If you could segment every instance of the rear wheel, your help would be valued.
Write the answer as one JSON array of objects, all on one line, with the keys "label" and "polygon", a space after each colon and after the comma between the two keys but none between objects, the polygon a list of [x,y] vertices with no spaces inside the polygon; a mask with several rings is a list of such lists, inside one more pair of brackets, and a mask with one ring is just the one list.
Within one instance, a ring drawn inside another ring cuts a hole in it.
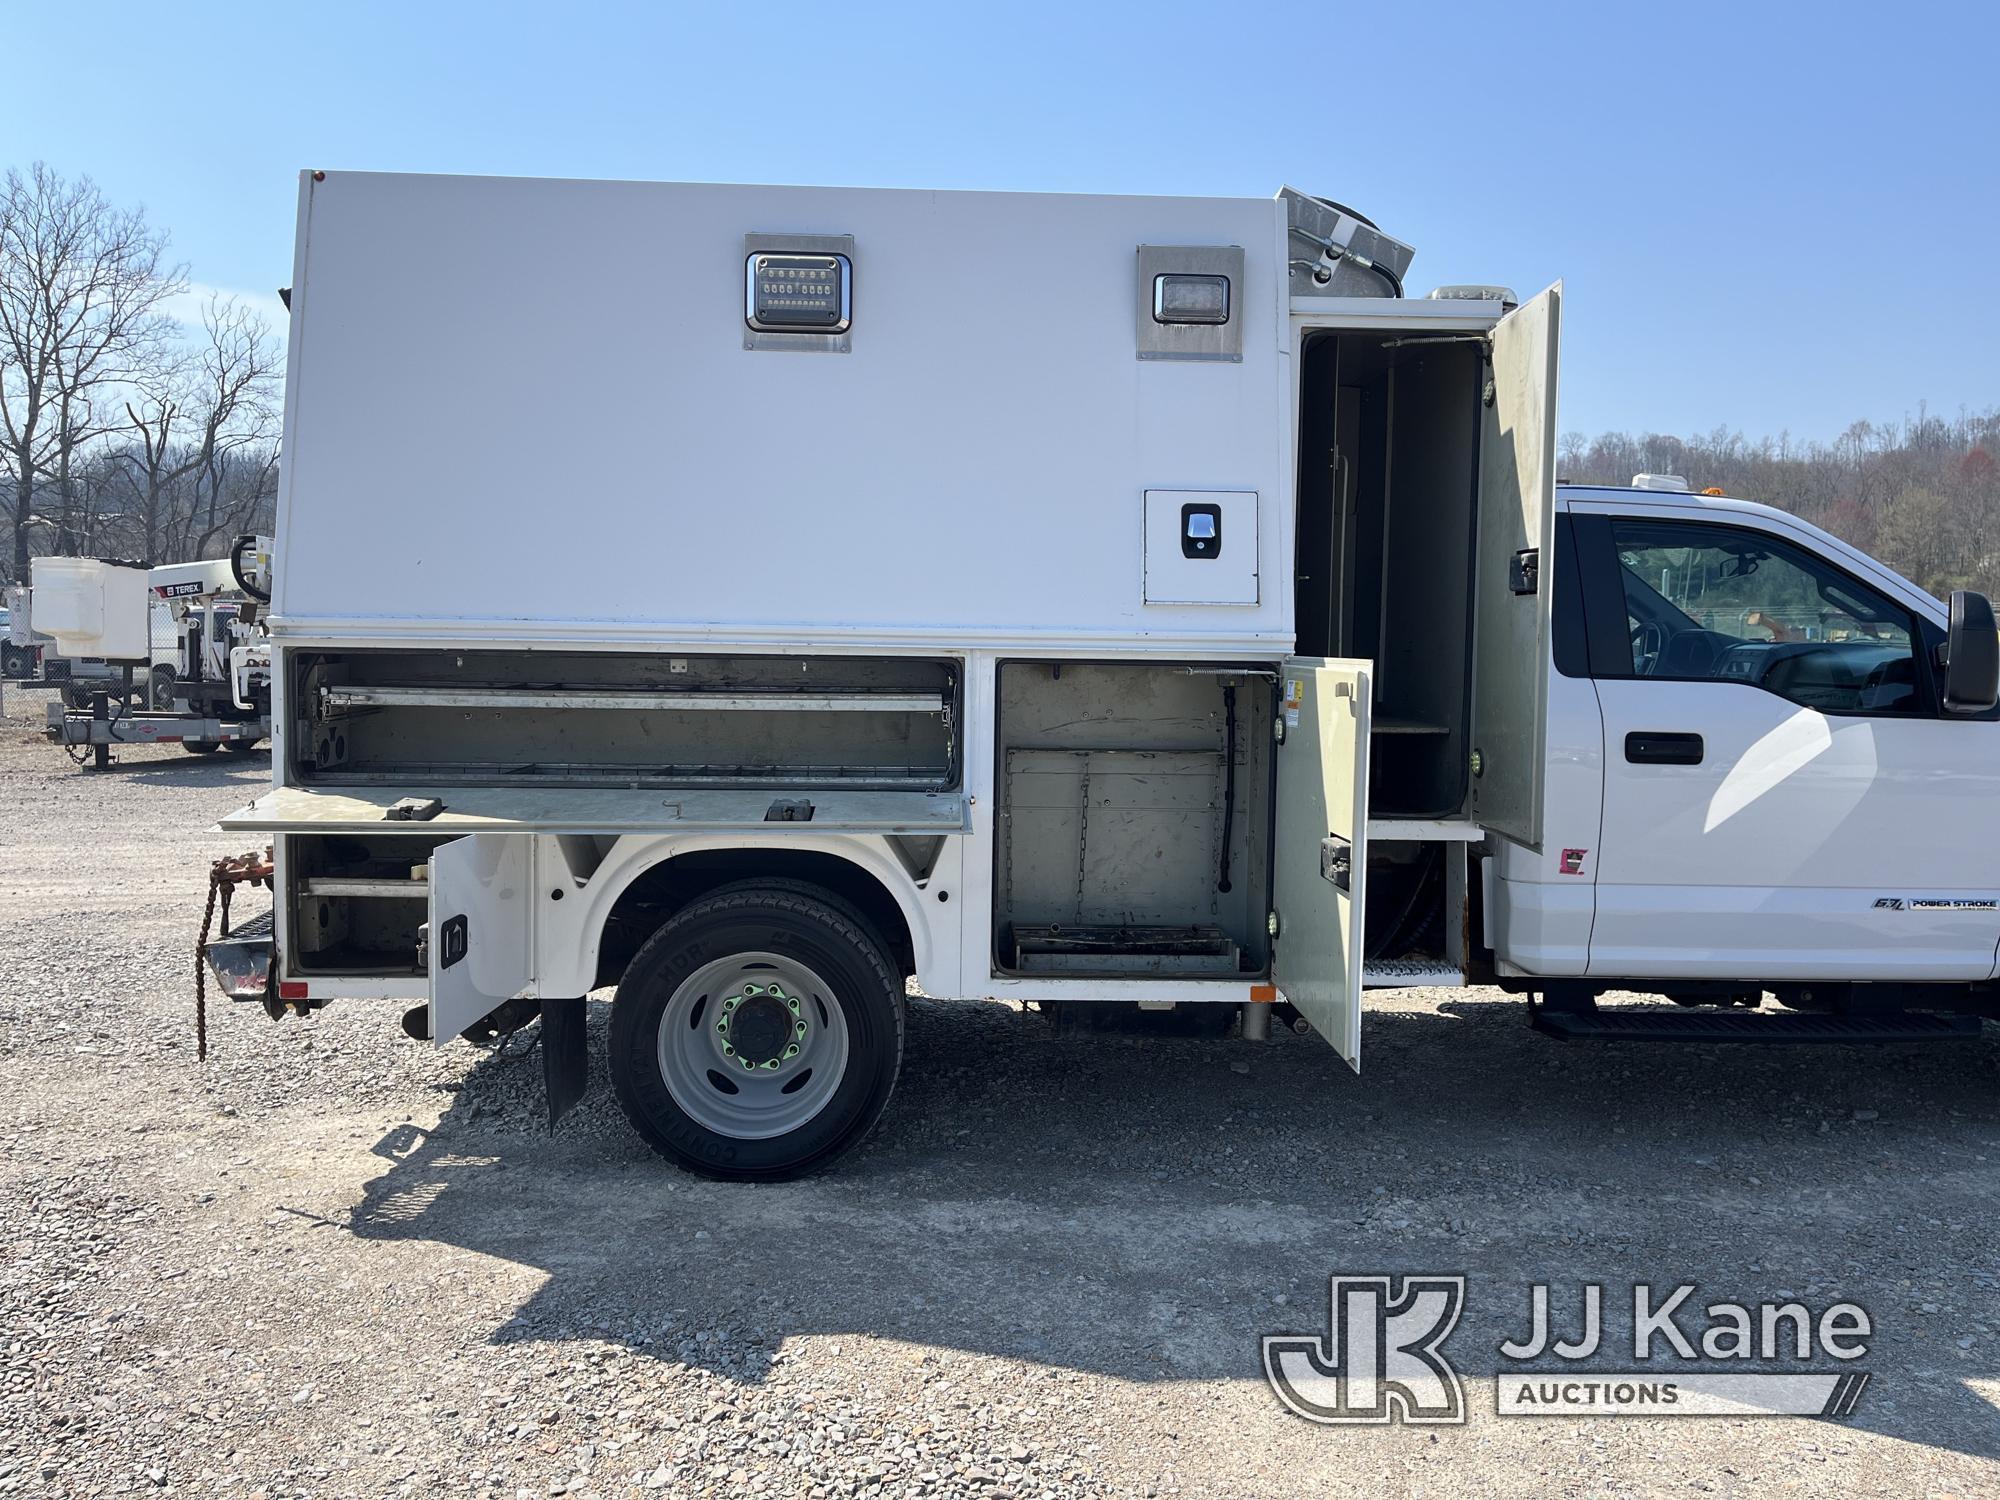
[{"label": "rear wheel", "polygon": [[900,1066],[903,1019],[901,985],[878,940],[843,904],[786,884],[735,886],[704,897],[676,914],[640,949],[620,981],[613,1008],[609,1058],[617,1097],[636,1129],[660,1154],[702,1175],[727,1179],[776,1179],[801,1175],[825,1165],[863,1139],[887,1105]]},{"label": "rear wheel", "polygon": [[166,666],[155,666],[151,672],[149,682],[149,704],[155,712],[168,712],[173,710],[177,675],[173,668]]},{"label": "rear wheel", "polygon": [[219,747],[218,742],[209,740],[182,740],[182,747],[188,753],[200,755],[207,755],[216,752]]},{"label": "rear wheel", "polygon": [[245,756],[252,754],[259,748],[261,741],[249,739],[233,739],[224,742],[227,750],[234,754]]},{"label": "rear wheel", "polygon": [[0,641],[0,673],[9,678],[25,678],[32,675],[34,664],[32,651],[28,648],[20,647],[10,641]]}]

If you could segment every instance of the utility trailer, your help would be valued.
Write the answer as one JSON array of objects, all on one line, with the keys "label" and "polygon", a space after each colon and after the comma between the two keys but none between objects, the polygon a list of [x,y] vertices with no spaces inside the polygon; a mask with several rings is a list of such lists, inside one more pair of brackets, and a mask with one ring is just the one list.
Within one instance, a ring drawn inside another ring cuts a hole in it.
[{"label": "utility trailer", "polygon": [[[1046,1006],[1227,1007],[1253,1039],[1281,1012],[1358,1068],[1365,988],[1497,981],[1528,994],[1537,1023],[1566,1035],[1839,1038],[1962,1034],[1989,1000],[2000,933],[2000,872],[1965,830],[1967,798],[1994,808],[1996,634],[1978,595],[1941,604],[1823,534],[1761,506],[1676,494],[1557,493],[1554,454],[1561,290],[1401,292],[1412,251],[1349,209],[1287,189],[1271,200],[1128,198],[517,180],[309,172],[301,180],[272,637],[274,788],[223,825],[272,841],[273,931],[217,947],[226,990],[282,1014],[364,996],[408,1003],[407,1027],[440,1043],[540,1019],[553,1116],[585,1088],[581,996],[612,985],[611,1078],[633,1124],[663,1155],[713,1176],[784,1177],[830,1162],[872,1126],[900,1068],[904,988]],[[523,461],[523,404],[543,430],[628,437],[565,443],[560,470]],[[1615,987],[1683,1001],[1634,1027],[1593,1000]],[[1744,1013],[1768,987],[1795,1013]],[[1789,640],[1748,622],[1792,610]],[[1834,856],[1865,832],[1874,862]],[[425,358],[388,358],[421,328]]]}]

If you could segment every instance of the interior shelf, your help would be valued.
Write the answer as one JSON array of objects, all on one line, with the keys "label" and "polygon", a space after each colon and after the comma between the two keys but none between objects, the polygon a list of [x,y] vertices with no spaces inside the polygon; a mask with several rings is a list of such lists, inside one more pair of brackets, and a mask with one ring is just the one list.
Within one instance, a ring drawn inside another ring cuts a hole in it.
[{"label": "interior shelf", "polygon": [[789,692],[749,693],[553,687],[447,687],[342,684],[322,687],[321,704],[330,711],[369,707],[406,707],[527,710],[558,709],[940,713],[949,707],[948,693],[847,692],[819,693]]}]

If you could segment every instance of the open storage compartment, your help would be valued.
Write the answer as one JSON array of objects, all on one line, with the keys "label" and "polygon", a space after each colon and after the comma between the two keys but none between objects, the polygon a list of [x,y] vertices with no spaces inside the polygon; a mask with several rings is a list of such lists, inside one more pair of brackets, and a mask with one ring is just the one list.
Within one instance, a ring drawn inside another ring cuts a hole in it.
[{"label": "open storage compartment", "polygon": [[1276,683],[1272,670],[1201,665],[1013,661],[997,668],[995,972],[1003,975],[1208,978],[1256,976],[1268,968],[1271,785]]},{"label": "open storage compartment", "polygon": [[676,656],[616,653],[380,650],[295,655],[292,682],[294,772],[301,785],[448,784],[455,786],[782,788],[938,792],[958,785],[959,671],[954,661],[810,656]]},{"label": "open storage compartment", "polygon": [[426,971],[418,950],[420,930],[427,920],[428,865],[433,849],[456,835],[390,835],[341,833],[285,836],[283,853],[291,904],[285,965],[288,973],[355,976],[422,977]]},{"label": "open storage compartment", "polygon": [[1484,348],[1478,336],[1328,332],[1307,334],[1301,371],[1296,570],[1296,649],[1301,655],[1373,660],[1375,713],[1370,758],[1370,807],[1377,818],[1444,818],[1462,813],[1467,800],[1475,548],[1478,509]]}]

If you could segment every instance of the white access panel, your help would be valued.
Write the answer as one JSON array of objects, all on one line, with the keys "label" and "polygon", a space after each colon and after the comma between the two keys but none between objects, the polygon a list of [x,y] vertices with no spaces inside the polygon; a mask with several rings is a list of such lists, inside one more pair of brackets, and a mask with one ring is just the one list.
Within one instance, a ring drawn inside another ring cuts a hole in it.
[{"label": "white access panel", "polygon": [[[694,637],[753,643],[845,638],[1107,646],[1139,637],[1225,651],[1290,644],[1287,591],[1274,585],[1238,610],[1144,600],[1142,491],[1193,485],[1283,497],[1290,483],[1285,210],[1279,200],[1121,197],[479,178],[330,171],[302,182],[299,251],[295,259],[274,620],[280,637],[568,639],[643,644]],[[1241,361],[1141,360],[1133,326],[1142,245],[1242,247]],[[745,236],[852,237],[852,313],[845,352],[760,348],[745,323]],[[1285,579],[1285,526],[1254,535],[1257,577]]]},{"label": "white access panel", "polygon": [[1145,491],[1145,600],[1148,605],[1256,605],[1259,601],[1258,494],[1251,491],[1175,490]]},{"label": "white access panel", "polygon": [[1283,995],[1351,1067],[1359,1072],[1367,861],[1368,748],[1372,714],[1371,665],[1361,661],[1288,658],[1284,663],[1283,729],[1277,760],[1277,807],[1273,897],[1279,917],[1272,962],[1273,977]]},{"label": "white access panel", "polygon": [[533,984],[534,837],[523,833],[475,834],[438,846],[431,854],[429,882],[428,971],[432,1036],[436,1045],[443,1046],[510,998],[531,992]]}]

